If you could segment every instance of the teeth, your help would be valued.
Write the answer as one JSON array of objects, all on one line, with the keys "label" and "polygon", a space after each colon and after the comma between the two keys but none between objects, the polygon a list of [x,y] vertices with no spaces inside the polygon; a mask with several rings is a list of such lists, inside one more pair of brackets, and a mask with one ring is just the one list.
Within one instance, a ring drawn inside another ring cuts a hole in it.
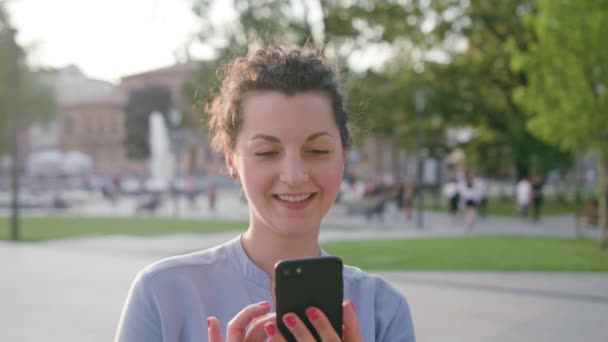
[{"label": "teeth", "polygon": [[301,202],[309,198],[312,194],[307,194],[305,195],[277,195],[278,198],[284,201],[290,202],[294,203]]}]

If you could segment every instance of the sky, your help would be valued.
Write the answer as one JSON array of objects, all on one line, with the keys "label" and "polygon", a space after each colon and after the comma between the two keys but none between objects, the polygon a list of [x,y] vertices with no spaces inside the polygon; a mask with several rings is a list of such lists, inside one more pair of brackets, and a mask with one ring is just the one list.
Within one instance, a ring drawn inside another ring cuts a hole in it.
[{"label": "sky", "polygon": [[[72,64],[76,65],[89,77],[118,83],[121,77],[174,64],[176,60],[176,52],[185,57],[183,48],[198,30],[199,22],[191,10],[191,0],[13,0],[5,3],[13,25],[18,31],[17,39],[19,44],[28,48],[28,63],[34,67],[61,67]],[[210,55],[210,50],[199,44],[194,44],[189,54],[194,58],[203,58]],[[215,17],[224,16],[227,8],[217,8]]]}]

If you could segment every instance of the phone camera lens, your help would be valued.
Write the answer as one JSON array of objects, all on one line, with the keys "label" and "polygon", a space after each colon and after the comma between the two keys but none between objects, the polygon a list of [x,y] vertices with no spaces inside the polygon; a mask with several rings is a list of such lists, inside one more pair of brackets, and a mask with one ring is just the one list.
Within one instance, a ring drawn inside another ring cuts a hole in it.
[{"label": "phone camera lens", "polygon": [[286,276],[292,275],[291,274],[291,273],[290,269],[287,269],[287,268],[283,270],[283,274]]},{"label": "phone camera lens", "polygon": [[302,269],[298,267],[296,270],[296,274],[299,275],[302,273]]}]

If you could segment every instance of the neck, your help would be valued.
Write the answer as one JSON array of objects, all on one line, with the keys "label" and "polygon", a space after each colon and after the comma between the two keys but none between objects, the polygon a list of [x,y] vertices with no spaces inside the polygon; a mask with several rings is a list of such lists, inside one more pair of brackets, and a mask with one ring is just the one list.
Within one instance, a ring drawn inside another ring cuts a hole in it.
[{"label": "neck", "polygon": [[263,229],[256,229],[251,226],[242,236],[241,241],[243,248],[250,259],[267,274],[270,278],[274,278],[274,266],[276,262],[283,259],[313,257],[320,255],[317,235],[292,237],[281,236]]}]

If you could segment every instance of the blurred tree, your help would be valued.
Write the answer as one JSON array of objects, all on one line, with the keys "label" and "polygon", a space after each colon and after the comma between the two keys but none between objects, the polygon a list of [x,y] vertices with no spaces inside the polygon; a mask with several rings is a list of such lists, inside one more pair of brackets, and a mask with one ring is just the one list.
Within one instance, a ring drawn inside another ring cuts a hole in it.
[{"label": "blurred tree", "polygon": [[361,0],[320,0],[323,17],[315,21],[317,12],[311,1],[235,1],[235,16],[230,23],[218,24],[211,16],[215,0],[199,0],[193,10],[203,20],[199,40],[216,48],[216,59],[204,63],[195,85],[206,84],[198,90],[197,103],[205,103],[217,85],[215,70],[226,58],[243,51],[250,37],[264,43],[277,38],[301,44],[314,36],[317,44],[323,47],[328,55],[338,61],[352,76],[351,111],[360,114],[358,120],[365,117],[364,130],[373,129],[375,134],[399,136],[403,145],[412,147],[415,127],[413,97],[417,90],[426,89],[427,99],[423,127],[433,139],[426,139],[441,148],[444,142],[439,133],[447,126],[469,126],[476,129],[477,135],[465,146],[476,166],[491,174],[514,169],[519,176],[533,170],[540,172],[571,165],[571,155],[533,136],[526,128],[527,114],[513,99],[513,90],[527,82],[525,72],[514,72],[509,68],[513,55],[513,45],[525,49],[535,39],[534,32],[523,24],[522,17],[534,11],[534,0],[517,0],[492,3],[480,0],[377,1]]},{"label": "blurred tree", "polygon": [[285,1],[277,0],[250,1],[244,0],[235,0],[233,4],[235,17],[223,22],[218,22],[214,16],[216,6],[220,5],[220,0],[195,0],[193,6],[193,11],[200,20],[201,25],[197,39],[201,43],[214,50],[214,56],[210,59],[201,61],[199,71],[195,77],[184,86],[183,93],[188,101],[193,104],[193,113],[202,113],[204,106],[215,93],[218,86],[218,73],[227,60],[246,51],[249,42],[254,41],[260,44],[265,44],[274,40],[284,40],[299,44],[303,44],[312,39],[312,29],[310,23],[308,1],[304,0]]},{"label": "blurred tree", "polygon": [[516,101],[534,114],[527,125],[531,133],[542,139],[574,152],[593,152],[599,156],[598,165],[599,176],[598,178],[600,242],[602,246],[606,247],[606,167],[608,160],[608,80],[608,51],[604,46],[608,32],[608,2],[599,0],[538,0],[538,11],[535,16],[529,18],[530,25],[538,39],[526,49],[519,48],[520,58],[514,60],[513,65],[516,72],[526,71],[528,81],[526,86],[519,88],[516,94]]},{"label": "blurred tree", "polygon": [[[322,0],[325,12],[325,36],[329,50],[346,58],[366,50],[387,51],[398,59],[407,56],[402,65],[412,64],[413,68],[423,73],[429,99],[427,112],[440,114],[444,125],[473,126],[479,134],[465,147],[481,169],[493,172],[512,164],[518,175],[525,174],[533,170],[543,172],[553,168],[571,166],[571,154],[562,152],[558,148],[536,138],[526,128],[527,114],[513,98],[513,90],[527,83],[526,72],[514,72],[509,67],[513,58],[513,45],[525,50],[535,39],[534,32],[523,23],[522,18],[535,10],[535,0],[519,0],[492,2],[481,0],[473,0],[386,1],[376,2],[370,1]],[[402,88],[386,98],[396,101],[405,93],[414,89]],[[396,81],[392,72],[389,82]]]},{"label": "blurred tree", "polygon": [[9,98],[11,92],[9,87],[13,86],[11,75],[16,67],[19,80],[19,101],[21,128],[25,129],[33,122],[44,120],[49,120],[55,116],[57,112],[56,102],[51,91],[38,82],[32,70],[24,63],[26,51],[18,46],[16,55],[14,50],[15,44],[15,32],[10,23],[9,17],[0,3],[0,128],[0,154],[6,153],[10,149],[9,138],[16,132],[12,131],[12,111],[10,103],[14,100]]},{"label": "blurred tree", "polygon": [[173,108],[173,103],[171,97],[171,92],[168,87],[161,85],[150,85],[143,88],[131,91],[125,108],[126,118],[126,136],[124,141],[127,154],[130,159],[144,159],[148,158],[150,154],[149,141],[149,116],[152,112],[157,111],[163,114],[166,123],[169,111]]},{"label": "blurred tree", "polygon": [[310,13],[309,0],[293,0],[289,1],[273,0],[250,1],[246,0],[234,0],[233,5],[235,17],[226,22],[220,23],[212,16],[215,12],[215,7],[219,5],[221,0],[195,0],[192,11],[201,19],[201,25],[199,37],[200,41],[218,50],[224,50],[237,51],[246,47],[251,38],[263,43],[267,43],[276,39],[286,40],[298,44],[303,44],[314,36],[310,23]]}]

